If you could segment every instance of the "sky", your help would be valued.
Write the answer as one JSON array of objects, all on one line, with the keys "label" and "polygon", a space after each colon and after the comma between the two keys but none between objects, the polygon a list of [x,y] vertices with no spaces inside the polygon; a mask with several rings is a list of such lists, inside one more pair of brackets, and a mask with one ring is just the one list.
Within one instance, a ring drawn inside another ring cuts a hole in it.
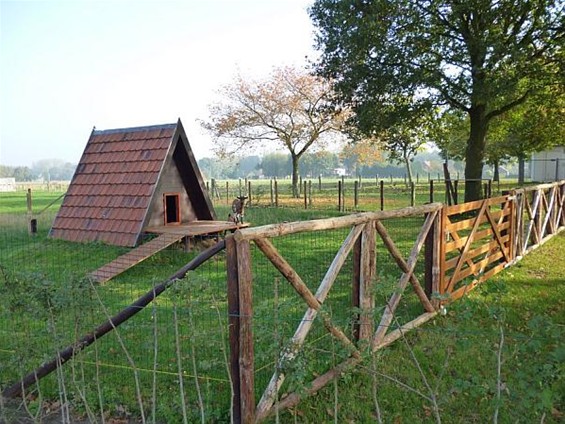
[{"label": "sky", "polygon": [[197,159],[212,155],[212,139],[201,127],[197,120],[208,118],[208,105],[221,99],[217,90],[231,82],[237,73],[254,78],[266,77],[275,66],[289,65],[304,66],[307,58],[315,57],[313,27],[306,11],[312,0],[172,0],[150,1],[136,0],[12,1],[0,0],[0,165],[29,166],[38,160],[56,158],[73,163],[78,162],[93,127],[104,129],[171,123],[180,118]]}]

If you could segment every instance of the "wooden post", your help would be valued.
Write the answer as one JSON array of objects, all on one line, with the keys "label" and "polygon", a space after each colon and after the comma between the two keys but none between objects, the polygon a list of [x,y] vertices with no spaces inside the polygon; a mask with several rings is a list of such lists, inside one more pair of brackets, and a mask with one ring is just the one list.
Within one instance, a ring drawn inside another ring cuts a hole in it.
[{"label": "wooden post", "polygon": [[279,206],[278,189],[278,182],[276,178],[275,178],[274,182],[275,200],[275,207],[277,207]]},{"label": "wooden post", "polygon": [[416,176],[416,183],[419,183],[419,173],[417,173]]},{"label": "wooden post", "polygon": [[226,204],[230,205],[229,204],[229,181],[226,181]]},{"label": "wooden post", "polygon": [[411,189],[410,194],[411,198],[410,203],[412,207],[415,206],[415,185],[413,181],[411,184],[410,191]]},{"label": "wooden post", "polygon": [[248,181],[247,186],[247,194],[248,198],[247,200],[248,204],[251,204],[252,200],[252,185],[251,181]]},{"label": "wooden post", "polygon": [[238,180],[238,195],[241,196],[242,196],[242,181],[240,177]]},{"label": "wooden post", "polygon": [[440,291],[439,285],[440,279],[440,246],[442,234],[440,222],[441,220],[441,213],[438,213],[426,238],[424,247],[425,251],[425,292],[434,307],[437,308],[439,303],[438,299],[433,297],[439,295]]},{"label": "wooden post", "polygon": [[453,188],[454,197],[453,195],[453,201],[454,205],[457,205],[458,203],[458,184],[459,180],[458,179],[453,182],[454,185]]},{"label": "wooden post", "polygon": [[273,179],[271,179],[270,182],[270,205],[271,207],[274,206],[274,192]]},{"label": "wooden post", "polygon": [[303,190],[304,208],[307,209],[308,209],[308,194],[307,185],[307,181],[303,181],[304,188]]},{"label": "wooden post", "polygon": [[32,207],[32,192],[31,188],[28,188],[26,196],[27,210],[28,234],[32,235],[33,234],[32,221],[33,212]]},{"label": "wooden post", "polygon": [[445,206],[437,213],[441,216],[439,220],[439,229],[436,228],[436,233],[438,236],[439,241],[436,241],[436,246],[438,246],[438,260],[439,264],[438,289],[439,295],[441,296],[445,295],[446,290],[444,266],[446,259],[446,235],[445,226],[447,222],[447,210]]},{"label": "wooden post", "polygon": [[483,195],[485,199],[488,198],[488,188],[487,183],[484,183],[483,186]]},{"label": "wooden post", "polygon": [[359,330],[358,334],[359,340],[364,340],[369,342],[374,331],[374,321],[372,317],[375,305],[374,302],[374,287],[373,287],[376,271],[376,231],[374,221],[366,223],[361,236],[360,270],[359,305],[360,309],[359,326]]},{"label": "wooden post", "polygon": [[312,205],[312,182],[310,179],[308,182],[308,204],[310,208]]},{"label": "wooden post", "polygon": [[338,211],[342,212],[342,181],[340,180],[338,180]]},{"label": "wooden post", "polygon": [[354,244],[352,251],[352,263],[353,267],[352,272],[352,295],[351,299],[354,312],[354,316],[352,320],[352,336],[353,340],[360,341],[360,311],[360,300],[361,270],[361,245],[362,241],[360,236]]},{"label": "wooden post", "polygon": [[318,191],[322,192],[322,182],[321,173],[318,177]]},{"label": "wooden post", "polygon": [[236,242],[237,254],[237,264],[239,296],[239,364],[240,386],[241,422],[245,424],[251,424],[255,422],[255,409],[256,405],[254,391],[254,350],[252,320],[253,313],[252,294],[252,282],[251,265],[250,242],[247,240]]},{"label": "wooden post", "polygon": [[432,203],[434,202],[434,182],[433,180],[429,180],[429,202]]},{"label": "wooden post", "polygon": [[359,182],[356,180],[354,183],[354,208],[357,209],[358,207],[358,198]]},{"label": "wooden post", "polygon": [[209,195],[210,195],[210,182],[208,181],[206,181],[206,189]]},{"label": "wooden post", "polygon": [[299,183],[298,188],[299,192],[298,194],[299,196],[303,193],[301,193],[302,189],[302,185],[303,181],[302,176],[299,176]]},{"label": "wooden post", "polygon": [[381,180],[380,183],[380,210],[383,211],[384,209],[384,180]]},{"label": "wooden post", "polygon": [[232,387],[232,408],[231,415],[234,423],[241,423],[241,403],[240,396],[241,386],[239,358],[240,354],[239,350],[240,322],[239,288],[238,273],[238,267],[236,243],[234,237],[226,237],[226,258],[227,280],[228,314],[228,324],[230,353],[230,371]]}]

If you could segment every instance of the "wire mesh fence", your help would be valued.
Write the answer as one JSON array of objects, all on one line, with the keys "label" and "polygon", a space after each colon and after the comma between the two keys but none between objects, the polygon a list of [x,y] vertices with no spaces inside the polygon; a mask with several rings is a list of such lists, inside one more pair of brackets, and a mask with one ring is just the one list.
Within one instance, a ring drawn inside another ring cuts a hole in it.
[{"label": "wire mesh fence", "polygon": [[[196,240],[189,252],[181,242],[161,251],[105,284],[99,285],[87,276],[130,249],[95,243],[82,244],[51,239],[47,235],[58,205],[58,192],[39,192],[34,197],[33,213],[29,215],[24,193],[0,194],[0,309],[0,387],[4,390],[50,361],[63,365],[62,350],[77,348],[73,359],[44,378],[23,389],[22,411],[0,405],[0,418],[10,423],[23,415],[38,420],[55,409],[63,422],[71,422],[74,416],[99,423],[117,417],[153,422],[229,422],[235,397],[230,342],[230,320],[225,253],[218,253],[195,271],[169,285],[166,291],[124,323],[85,348],[78,349],[77,340],[130,305],[137,299],[156,288],[210,244],[209,239]],[[415,290],[405,290],[389,323],[379,321],[389,301],[399,292],[399,281],[404,273],[387,244],[379,238],[375,246],[375,284],[372,290],[375,305],[368,309],[371,319],[364,321],[352,281],[358,271],[358,259],[353,251],[346,255],[318,314],[308,324],[311,328],[300,349],[293,349],[298,329],[308,321],[307,310],[311,307],[256,244],[250,244],[253,284],[254,398],[260,402],[273,379],[285,375],[277,396],[273,398],[274,408],[306,393],[312,381],[320,378],[350,359],[362,324],[372,321],[373,331],[383,324],[390,331],[397,330],[420,316],[425,309]],[[318,293],[351,230],[347,227],[289,234],[271,239],[274,247],[301,279],[310,293]],[[521,195],[531,203],[520,207],[518,214],[525,222],[519,228],[525,248],[538,243],[564,225],[563,208],[563,190],[562,186],[543,188]],[[421,213],[413,216],[391,217],[381,221],[385,232],[394,243],[397,256],[408,262],[425,221],[425,214]],[[315,212],[311,209],[254,207],[247,215],[254,224],[279,223],[342,216],[334,207]],[[421,249],[414,257],[414,278],[423,285],[425,280],[425,252]],[[230,206],[216,205],[218,216],[227,215]],[[36,219],[36,232],[31,231],[29,219]],[[280,361],[287,352],[293,352],[292,360]]]},{"label": "wire mesh fence", "polygon": [[[229,421],[231,394],[230,380],[226,364],[225,336],[227,332],[225,266],[220,254],[183,279],[176,282],[153,302],[126,322],[75,355],[74,359],[23,391],[24,410],[17,413],[38,420],[55,408],[67,423],[77,414],[95,422],[102,422],[109,417],[136,417],[152,422],[206,421]],[[0,386],[4,390],[49,361],[63,362],[60,353],[131,304],[142,295],[166,279],[199,253],[195,247],[188,253],[180,243],[160,252],[104,285],[98,285],[88,276],[91,272],[130,249],[96,243],[73,243],[49,238],[48,233],[56,208],[32,216],[37,221],[37,232],[30,235],[25,193],[0,194],[0,285],[3,295],[0,301]],[[56,193],[38,192],[34,199],[36,211],[56,197]],[[16,421],[18,416],[10,417],[10,408],[3,408],[1,420]]]},{"label": "wire mesh fence", "polygon": [[[451,191],[443,178],[415,178],[412,183],[404,179],[394,178],[383,179],[373,178],[300,179],[297,194],[293,192],[291,179],[267,179],[211,180],[206,183],[208,191],[216,206],[229,206],[237,196],[247,196],[247,205],[254,206],[287,207],[309,209],[336,209],[342,212],[381,210],[390,210],[404,207],[422,205],[427,203],[442,202],[448,204],[465,202],[465,179],[449,180]],[[487,198],[501,195],[517,186],[516,180],[493,181],[489,179],[480,180],[483,196]]]}]

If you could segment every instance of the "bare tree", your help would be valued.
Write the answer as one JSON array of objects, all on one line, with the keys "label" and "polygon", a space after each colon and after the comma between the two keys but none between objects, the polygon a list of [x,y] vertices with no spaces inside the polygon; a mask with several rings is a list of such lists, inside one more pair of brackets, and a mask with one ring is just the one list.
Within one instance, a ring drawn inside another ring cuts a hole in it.
[{"label": "bare tree", "polygon": [[333,93],[331,85],[328,81],[292,67],[275,68],[267,78],[259,80],[246,79],[239,75],[235,77],[234,81],[220,90],[224,100],[209,107],[209,119],[200,124],[214,136],[217,154],[221,155],[254,151],[259,147],[283,148],[290,153],[292,164],[292,183],[294,196],[298,196],[299,161],[305,152],[324,149],[330,141],[340,140],[343,136],[341,132],[346,118],[346,112],[330,103]]}]

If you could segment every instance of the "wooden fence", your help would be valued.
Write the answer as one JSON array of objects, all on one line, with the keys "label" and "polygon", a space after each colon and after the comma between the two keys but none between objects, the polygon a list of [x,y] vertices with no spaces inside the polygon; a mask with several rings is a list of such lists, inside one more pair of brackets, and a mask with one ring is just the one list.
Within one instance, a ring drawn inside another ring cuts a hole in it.
[{"label": "wooden fence", "polygon": [[[226,239],[230,326],[231,374],[233,388],[232,415],[235,422],[252,423],[261,421],[280,410],[294,406],[305,396],[312,394],[362,361],[364,352],[372,353],[388,345],[410,330],[433,318],[445,304],[460,297],[565,228],[565,181],[512,191],[504,196],[449,207],[438,203],[389,211],[362,213],[330,219],[278,224],[239,230]],[[255,398],[255,363],[253,329],[253,285],[251,242],[261,252],[291,286],[304,303],[305,312],[286,348],[281,352],[275,370],[260,399]],[[351,228],[314,293],[271,241],[275,238],[303,232],[329,231],[338,228]],[[311,381],[304,390],[280,397],[280,390],[285,380],[284,364],[294,360],[303,347],[314,322],[317,318],[335,341],[343,346],[349,353],[345,360],[322,373]],[[352,331],[339,326],[322,308],[349,254],[353,260],[352,306],[357,312],[356,323]],[[376,309],[373,286],[377,283],[376,244],[379,237],[399,269],[396,285],[382,309]],[[404,257],[385,225],[388,219],[414,216],[423,217],[423,223],[408,256]],[[418,298],[421,309],[421,315],[396,328],[392,325],[401,298],[408,293],[408,285]],[[424,280],[420,281],[414,270],[424,248]]]}]

